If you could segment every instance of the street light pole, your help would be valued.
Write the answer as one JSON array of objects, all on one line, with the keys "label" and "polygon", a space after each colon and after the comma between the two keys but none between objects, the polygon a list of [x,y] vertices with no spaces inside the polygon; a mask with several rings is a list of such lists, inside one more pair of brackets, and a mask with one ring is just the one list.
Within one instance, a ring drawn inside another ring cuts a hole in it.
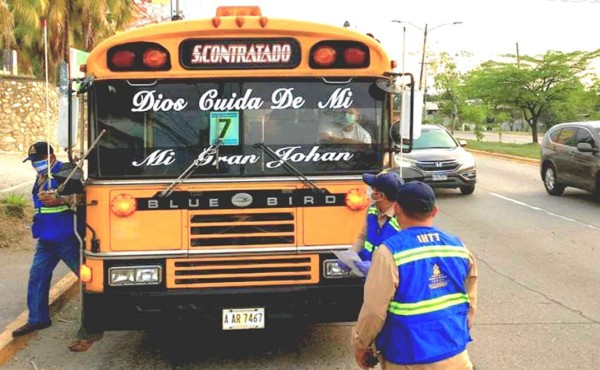
[{"label": "street light pole", "polygon": [[419,90],[423,90],[424,77],[425,59],[428,33],[438,28],[449,25],[455,25],[462,24],[462,21],[457,21],[449,23],[443,23],[429,29],[427,24],[425,24],[425,28],[422,28],[408,21],[396,20],[392,20],[392,22],[399,23],[406,23],[422,31],[423,33],[423,43],[421,61],[421,65],[419,83]]},{"label": "street light pole", "polygon": [[424,36],[423,39],[423,45],[422,52],[421,65],[419,83],[419,90],[422,90],[423,83],[424,69],[425,58],[426,50],[426,43],[428,31],[428,24],[425,24],[425,27],[423,31]]}]

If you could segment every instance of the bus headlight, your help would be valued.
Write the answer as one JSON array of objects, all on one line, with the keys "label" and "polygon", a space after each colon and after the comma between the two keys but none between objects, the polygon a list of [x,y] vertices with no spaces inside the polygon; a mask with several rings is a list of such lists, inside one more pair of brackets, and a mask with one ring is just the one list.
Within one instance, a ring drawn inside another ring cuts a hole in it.
[{"label": "bus headlight", "polygon": [[161,283],[161,266],[133,266],[113,267],[109,269],[109,285],[112,286],[141,285],[156,285]]},{"label": "bus headlight", "polygon": [[338,265],[338,260],[325,260],[324,263],[324,267],[323,271],[325,279],[326,278],[338,278],[345,277],[350,275],[350,272],[343,269]]}]

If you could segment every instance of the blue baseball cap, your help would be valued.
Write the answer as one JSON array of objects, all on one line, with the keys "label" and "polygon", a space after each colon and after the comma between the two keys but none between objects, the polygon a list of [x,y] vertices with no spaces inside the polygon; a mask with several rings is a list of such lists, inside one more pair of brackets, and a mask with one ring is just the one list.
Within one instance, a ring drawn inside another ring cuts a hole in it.
[{"label": "blue baseball cap", "polygon": [[404,182],[396,173],[392,172],[385,172],[385,171],[376,175],[370,174],[363,174],[363,181],[368,185],[376,189],[381,192],[390,200],[395,200],[398,191],[400,187]]},{"label": "blue baseball cap", "polygon": [[404,210],[412,212],[431,212],[435,207],[435,192],[428,184],[418,181],[412,181],[402,185],[399,189],[396,195],[396,201]]},{"label": "blue baseball cap", "polygon": [[29,147],[28,152],[28,156],[22,161],[25,162],[29,160],[34,161],[38,161],[44,159],[48,154],[48,148],[51,156],[54,152],[53,147],[48,145],[48,143],[44,142],[37,142]]}]

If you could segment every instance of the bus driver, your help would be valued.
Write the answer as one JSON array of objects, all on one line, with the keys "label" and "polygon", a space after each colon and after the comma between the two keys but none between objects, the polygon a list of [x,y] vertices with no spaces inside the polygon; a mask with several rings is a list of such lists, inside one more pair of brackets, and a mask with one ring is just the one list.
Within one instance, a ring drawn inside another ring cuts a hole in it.
[{"label": "bus driver", "polygon": [[357,109],[353,108],[349,108],[335,116],[335,121],[331,122],[323,123],[320,128],[320,141],[326,143],[366,144],[372,144],[372,138],[368,131],[358,124],[359,113]]}]

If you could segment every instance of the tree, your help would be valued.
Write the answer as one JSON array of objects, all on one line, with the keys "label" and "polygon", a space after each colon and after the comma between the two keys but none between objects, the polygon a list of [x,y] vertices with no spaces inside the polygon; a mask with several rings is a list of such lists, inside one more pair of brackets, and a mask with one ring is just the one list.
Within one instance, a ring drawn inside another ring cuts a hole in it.
[{"label": "tree", "polygon": [[14,21],[13,16],[5,0],[0,0],[0,49],[7,49],[11,48],[15,44],[14,33],[13,35],[14,25]]},{"label": "tree", "polygon": [[438,93],[436,97],[440,108],[440,113],[450,117],[450,129],[453,134],[459,117],[459,112],[461,108],[465,103],[463,89],[464,81],[463,76],[458,70],[455,62],[447,53],[443,52],[437,61],[433,63],[432,68],[435,71],[441,70],[441,72],[436,73],[434,79],[434,85]]},{"label": "tree", "polygon": [[531,128],[533,142],[538,142],[538,125],[541,118],[550,110],[552,106],[567,101],[570,95],[582,87],[581,79],[587,77],[587,68],[590,61],[600,56],[600,49],[592,52],[585,52],[579,51],[567,53],[549,51],[540,57],[505,55],[509,62],[487,61],[470,73],[468,80],[468,87],[469,95],[494,106],[500,106],[513,107],[521,110],[525,120]]},{"label": "tree", "polygon": [[133,0],[97,0],[93,1],[79,0],[10,0],[8,6],[15,20],[14,35],[19,46],[22,57],[30,62],[28,70],[39,76],[43,75],[44,47],[43,32],[41,18],[46,16],[48,28],[48,38],[49,76],[55,76],[56,65],[63,59],[67,59],[69,46],[84,50],[89,51],[101,41],[127,26],[134,16]]}]

